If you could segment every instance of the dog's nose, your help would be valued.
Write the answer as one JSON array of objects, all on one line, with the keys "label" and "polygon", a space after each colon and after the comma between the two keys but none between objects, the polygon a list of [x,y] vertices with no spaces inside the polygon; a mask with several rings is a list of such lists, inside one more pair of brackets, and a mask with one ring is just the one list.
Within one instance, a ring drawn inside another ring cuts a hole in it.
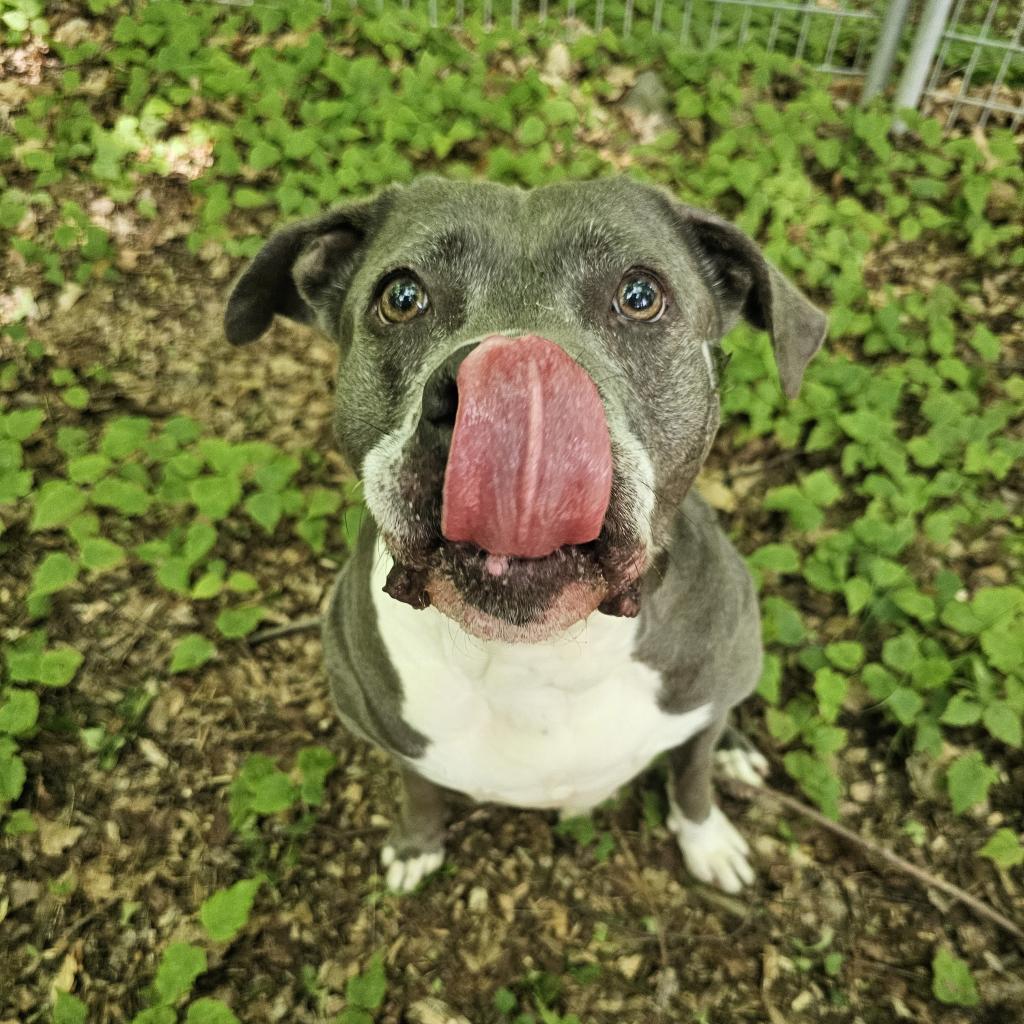
[{"label": "dog's nose", "polygon": [[433,371],[424,388],[420,421],[418,430],[421,440],[441,446],[446,453],[450,444],[458,406],[457,374],[463,361],[480,343],[474,342],[458,349]]}]

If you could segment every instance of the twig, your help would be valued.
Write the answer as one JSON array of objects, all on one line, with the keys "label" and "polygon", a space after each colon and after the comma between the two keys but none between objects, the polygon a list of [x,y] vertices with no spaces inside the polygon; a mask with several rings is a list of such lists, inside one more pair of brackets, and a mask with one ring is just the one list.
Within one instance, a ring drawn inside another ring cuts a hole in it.
[{"label": "twig", "polygon": [[792,460],[798,457],[802,452],[796,448],[781,453],[770,458],[750,463],[742,463],[733,468],[728,469],[725,473],[726,479],[760,473],[767,469]]},{"label": "twig", "polygon": [[828,818],[813,808],[790,796],[766,786],[754,786],[732,779],[724,780],[726,787],[741,798],[751,800],[764,793],[786,807],[810,819],[822,827],[842,837],[851,843],[880,857],[891,865],[914,878],[924,886],[937,889],[965,904],[977,914],[989,920],[1013,935],[1019,940],[1024,941],[1024,929],[984,902],[957,886],[920,868],[879,844]]},{"label": "twig", "polygon": [[320,616],[313,616],[284,623],[280,625],[271,627],[255,632],[248,637],[247,641],[250,646],[296,633],[318,629],[322,621]]}]

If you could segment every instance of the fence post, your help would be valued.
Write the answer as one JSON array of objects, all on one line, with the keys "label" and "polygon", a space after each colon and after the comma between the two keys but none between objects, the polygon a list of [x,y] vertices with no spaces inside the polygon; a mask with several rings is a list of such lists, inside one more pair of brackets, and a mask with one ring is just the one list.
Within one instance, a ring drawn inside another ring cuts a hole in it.
[{"label": "fence post", "polygon": [[894,65],[897,50],[910,6],[910,0],[890,0],[880,31],[875,51],[868,69],[861,95],[861,105],[865,105],[886,88]]},{"label": "fence post", "polygon": [[[943,34],[953,0],[928,0],[915,36],[913,46],[899,84],[894,102],[895,110],[916,109],[920,101],[926,79]],[[893,126],[894,133],[901,134],[906,131],[907,125],[898,117]]]}]

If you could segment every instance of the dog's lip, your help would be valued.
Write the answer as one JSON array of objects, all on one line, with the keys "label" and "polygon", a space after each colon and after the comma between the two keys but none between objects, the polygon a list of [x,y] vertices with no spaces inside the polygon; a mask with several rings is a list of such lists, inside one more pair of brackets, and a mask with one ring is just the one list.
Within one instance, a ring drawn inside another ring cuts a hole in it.
[{"label": "dog's lip", "polygon": [[603,582],[600,608],[608,614],[634,617],[639,609],[639,582],[647,567],[649,555],[641,545],[623,545],[609,542],[605,529],[596,541],[564,545],[548,555],[536,558],[512,556],[496,556],[470,543],[449,541],[442,538],[414,552],[395,538],[382,537],[393,561],[384,589],[393,598],[420,610],[431,605],[429,590],[432,579],[450,574],[453,561],[469,567],[476,566],[481,575],[499,585],[524,582],[536,574],[543,577],[557,562],[569,569],[574,564],[581,580],[587,573],[584,566],[596,571]]}]

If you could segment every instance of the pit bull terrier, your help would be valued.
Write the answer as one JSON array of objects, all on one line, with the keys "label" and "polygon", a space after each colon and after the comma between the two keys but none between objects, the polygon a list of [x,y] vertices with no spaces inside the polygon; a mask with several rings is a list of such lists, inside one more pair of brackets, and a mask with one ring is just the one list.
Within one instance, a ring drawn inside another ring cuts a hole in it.
[{"label": "pit bull terrier", "polygon": [[713,801],[710,770],[731,709],[754,690],[763,664],[758,605],[745,565],[692,487],[719,425],[720,340],[741,317],[770,333],[783,391],[794,397],[808,362],[823,342],[827,322],[738,229],[709,213],[683,205],[659,188],[620,178],[530,189],[423,178],[273,234],[233,287],[224,319],[228,340],[245,345],[262,336],[277,315],[316,325],[340,346],[335,425],[340,450],[362,480],[368,513],[355,549],[338,578],[322,625],[327,672],[339,713],[350,731],[393,754],[403,783],[402,810],[381,856],[390,888],[407,892],[442,864],[446,790],[479,800],[579,814],[601,803],[667,751],[670,827],[692,875],[732,893],[753,880],[747,844]]}]

